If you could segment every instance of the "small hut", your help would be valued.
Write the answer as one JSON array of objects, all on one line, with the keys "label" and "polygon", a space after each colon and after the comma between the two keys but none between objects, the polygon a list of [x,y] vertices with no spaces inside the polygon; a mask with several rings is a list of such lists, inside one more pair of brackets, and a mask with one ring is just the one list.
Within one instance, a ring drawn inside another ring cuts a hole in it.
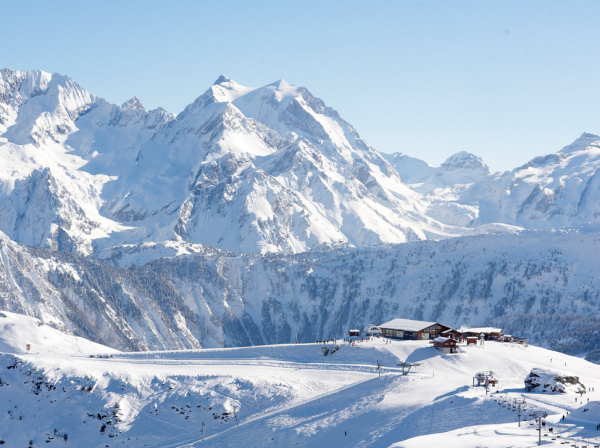
[{"label": "small hut", "polygon": [[457,348],[457,341],[451,338],[439,337],[432,340],[435,348],[439,349],[442,353],[446,354],[457,353],[458,349]]}]

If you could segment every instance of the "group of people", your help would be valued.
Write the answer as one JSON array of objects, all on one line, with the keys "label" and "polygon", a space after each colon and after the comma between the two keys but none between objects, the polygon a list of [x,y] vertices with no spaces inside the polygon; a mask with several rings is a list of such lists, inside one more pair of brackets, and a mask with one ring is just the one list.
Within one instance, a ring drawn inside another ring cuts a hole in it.
[{"label": "group of people", "polygon": [[[331,342],[335,343],[336,341],[336,339],[334,338],[329,339],[331,340],[326,341],[324,340],[320,341],[318,340],[314,342],[317,344],[325,344],[329,342]],[[344,340],[345,342],[345,339]]]}]

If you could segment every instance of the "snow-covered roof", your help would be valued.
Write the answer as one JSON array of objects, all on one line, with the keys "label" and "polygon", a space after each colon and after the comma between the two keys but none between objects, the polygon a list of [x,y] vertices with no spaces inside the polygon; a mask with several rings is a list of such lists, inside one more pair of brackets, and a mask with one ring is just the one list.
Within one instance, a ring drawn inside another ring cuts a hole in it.
[{"label": "snow-covered roof", "polygon": [[438,337],[432,340],[435,342],[445,342],[450,340],[454,340],[455,339],[444,337]]},{"label": "snow-covered roof", "polygon": [[462,332],[481,333],[498,333],[502,332],[502,329],[493,327],[478,327],[476,328],[465,328],[461,329]]},{"label": "snow-covered roof", "polygon": [[381,328],[409,331],[419,331],[432,325],[436,325],[436,322],[417,321],[413,320],[403,319],[394,319],[378,326]]},{"label": "snow-covered roof", "polygon": [[356,329],[350,329],[349,332],[360,332],[360,330]]}]

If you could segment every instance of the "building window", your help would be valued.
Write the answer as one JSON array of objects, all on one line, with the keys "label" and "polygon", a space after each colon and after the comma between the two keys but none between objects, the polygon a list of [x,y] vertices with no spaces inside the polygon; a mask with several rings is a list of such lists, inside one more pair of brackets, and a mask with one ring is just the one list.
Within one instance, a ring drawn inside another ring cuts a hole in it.
[{"label": "building window", "polygon": [[429,333],[423,332],[422,335],[422,339],[424,340],[428,340],[430,337]]}]

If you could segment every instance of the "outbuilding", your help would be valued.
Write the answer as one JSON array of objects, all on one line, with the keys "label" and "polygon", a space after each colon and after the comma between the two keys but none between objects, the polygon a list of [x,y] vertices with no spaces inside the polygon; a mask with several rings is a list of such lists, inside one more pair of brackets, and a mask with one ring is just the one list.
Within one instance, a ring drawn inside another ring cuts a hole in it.
[{"label": "outbuilding", "polygon": [[476,336],[467,336],[466,339],[467,346],[473,344],[473,345],[477,345],[478,339],[478,337]]},{"label": "outbuilding", "polygon": [[433,340],[434,347],[440,350],[445,354],[457,353],[458,351],[457,345],[457,341],[451,338],[442,337],[438,337]]},{"label": "outbuilding", "polygon": [[441,332],[450,329],[450,327],[436,322],[418,321],[406,319],[395,319],[378,326],[380,327],[382,337],[409,340],[430,340],[440,336]]},{"label": "outbuilding", "polygon": [[355,329],[351,329],[350,331],[349,329],[349,337],[359,337],[360,335],[360,331]]}]

